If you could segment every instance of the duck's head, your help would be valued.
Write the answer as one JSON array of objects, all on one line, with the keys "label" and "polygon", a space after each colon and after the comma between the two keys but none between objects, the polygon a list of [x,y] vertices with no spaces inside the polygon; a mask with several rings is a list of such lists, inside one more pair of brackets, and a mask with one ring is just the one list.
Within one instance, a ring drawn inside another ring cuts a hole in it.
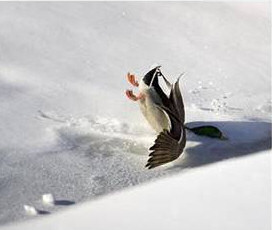
[{"label": "duck's head", "polygon": [[154,85],[152,84],[158,80],[158,76],[162,75],[161,74],[160,67],[162,67],[158,65],[156,66],[151,68],[151,69],[148,73],[144,75],[143,79],[142,79],[145,84],[150,87],[150,86]]}]

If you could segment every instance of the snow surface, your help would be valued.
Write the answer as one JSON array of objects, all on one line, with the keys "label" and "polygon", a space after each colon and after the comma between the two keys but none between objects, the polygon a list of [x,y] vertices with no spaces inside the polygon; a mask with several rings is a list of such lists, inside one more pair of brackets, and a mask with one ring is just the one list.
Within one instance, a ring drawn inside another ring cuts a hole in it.
[{"label": "snow surface", "polygon": [[44,218],[15,225],[4,227],[3,230],[36,229],[96,229],[103,230],[112,229],[116,230],[121,229],[157,229],[161,230],[168,229],[178,230],[182,228],[187,229],[202,230],[204,229],[215,230],[221,229],[226,230],[239,230],[243,229],[254,230],[258,229],[267,230],[271,230],[271,220],[270,199],[271,191],[270,187],[271,183],[271,177],[268,172],[270,169],[270,152],[267,151],[252,157],[247,157],[237,160],[230,160],[222,164],[215,164],[209,167],[199,168],[145,185],[126,190],[95,201],[89,202],[70,209],[65,212],[60,212],[48,218]]},{"label": "snow surface", "polygon": [[[75,204],[96,198],[109,193],[163,176],[178,174],[173,178],[168,177],[157,184],[163,189],[178,179],[189,185],[189,172],[195,179],[195,185],[202,184],[202,173],[225,168],[224,176],[229,180],[228,167],[236,187],[224,186],[216,179],[208,175],[203,180],[209,182],[205,188],[218,192],[223,201],[221,208],[228,211],[220,229],[230,229],[227,223],[228,216],[236,215],[251,221],[232,222],[237,226],[241,223],[241,229],[268,228],[267,210],[270,206],[267,175],[269,174],[268,153],[262,152],[271,148],[271,82],[270,51],[271,45],[270,28],[271,24],[269,3],[140,2],[35,2],[0,2],[0,119],[1,123],[0,132],[0,225],[34,217],[27,214],[24,207],[34,207],[38,217],[69,206],[71,214],[75,208],[75,218],[70,220],[76,223],[81,212],[77,212]],[[124,75],[129,71],[141,77],[154,62],[161,64],[163,73],[173,81],[184,71],[181,86],[186,108],[186,122],[192,126],[198,124],[212,124],[220,128],[230,140],[222,141],[199,137],[189,134],[185,152],[182,158],[164,167],[149,171],[144,168],[148,155],[148,147],[153,143],[155,135],[142,116],[137,105],[125,98],[124,90],[129,87]],[[192,201],[203,192],[203,188],[196,190],[191,186],[177,201]],[[52,194],[55,200],[52,207],[43,205],[42,194]],[[215,210],[199,203],[199,210],[217,217]],[[188,209],[188,204],[185,209],[173,200],[172,205],[184,215]],[[189,223],[196,224],[201,215],[199,211],[192,215]],[[255,187],[247,197],[241,192],[243,187]],[[213,193],[206,193],[207,199],[215,208]],[[151,225],[157,218],[153,208],[149,220]],[[246,156],[228,165],[225,160]],[[243,166],[250,162],[240,177],[239,165]],[[256,210],[256,225],[252,225],[252,212]],[[54,223],[54,215],[46,215],[48,223]],[[231,207],[238,206],[249,212],[234,211]],[[248,174],[250,179],[258,176],[262,172],[261,180],[246,180]],[[224,195],[235,193],[230,200],[224,200]],[[173,226],[183,227],[183,223],[174,221]],[[96,217],[92,211],[93,217],[86,215],[86,220]],[[55,220],[60,223],[62,212]],[[146,191],[143,186],[136,189]],[[220,219],[213,225],[218,227]],[[173,196],[168,189],[168,197]],[[87,210],[93,203],[88,203]]]}]

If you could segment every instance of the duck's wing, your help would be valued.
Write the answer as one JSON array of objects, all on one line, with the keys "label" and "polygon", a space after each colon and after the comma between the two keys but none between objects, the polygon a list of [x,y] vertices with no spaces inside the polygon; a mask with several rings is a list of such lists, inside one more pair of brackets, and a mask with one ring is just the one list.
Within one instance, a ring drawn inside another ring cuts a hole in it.
[{"label": "duck's wing", "polygon": [[158,109],[162,110],[166,115],[168,118],[170,125],[171,129],[169,130],[171,135],[174,139],[179,140],[181,136],[181,134],[184,124],[185,114],[183,101],[180,90],[179,85],[179,77],[176,82],[172,85],[170,95],[168,100],[168,104],[166,106],[165,104],[157,105]]},{"label": "duck's wing", "polygon": [[179,85],[179,78],[172,86],[169,98],[167,105],[163,104],[164,105],[156,105],[160,109],[168,116],[170,124],[170,128],[168,132],[168,130],[163,130],[157,137],[153,146],[148,149],[152,151],[149,156],[148,162],[146,166],[150,169],[167,163],[173,161],[179,157],[182,153],[186,143],[186,133],[184,123],[185,114],[183,101],[180,90]]},{"label": "duck's wing", "polygon": [[169,98],[169,108],[171,111],[171,112],[175,114],[178,118],[180,122],[180,123],[184,124],[185,119],[185,115],[183,99],[180,91],[179,84],[180,76],[172,87]]},{"label": "duck's wing", "polygon": [[164,113],[168,116],[170,124],[170,130],[163,130],[157,137],[153,146],[149,150],[153,151],[149,155],[148,163],[145,165],[150,169],[165,164],[169,162],[173,161],[179,157],[182,153],[186,143],[186,133],[184,125],[180,121],[170,109],[163,106],[164,105],[159,106],[158,104],[158,108],[164,111]]},{"label": "duck's wing", "polygon": [[168,107],[169,105],[169,99],[168,97],[163,90],[159,84],[158,77],[154,78],[152,85],[152,86],[158,95],[161,100],[162,105]]},{"label": "duck's wing", "polygon": [[179,157],[183,151],[186,141],[186,133],[184,128],[182,128],[180,141],[173,138],[169,132],[170,131],[164,130],[160,133],[155,141],[155,144],[149,149],[152,151],[149,155],[148,164],[147,162],[146,167],[149,169],[154,168],[159,166],[170,162],[173,161]]}]

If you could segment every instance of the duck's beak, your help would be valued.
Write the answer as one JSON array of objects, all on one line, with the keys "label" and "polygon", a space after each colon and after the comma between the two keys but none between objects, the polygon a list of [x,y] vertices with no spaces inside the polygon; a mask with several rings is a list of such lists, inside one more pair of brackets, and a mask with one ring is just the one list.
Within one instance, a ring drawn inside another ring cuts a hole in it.
[{"label": "duck's beak", "polygon": [[144,83],[148,86],[151,86],[155,78],[158,78],[156,77],[160,76],[160,67],[162,66],[158,66],[154,68],[149,71],[143,78]]}]

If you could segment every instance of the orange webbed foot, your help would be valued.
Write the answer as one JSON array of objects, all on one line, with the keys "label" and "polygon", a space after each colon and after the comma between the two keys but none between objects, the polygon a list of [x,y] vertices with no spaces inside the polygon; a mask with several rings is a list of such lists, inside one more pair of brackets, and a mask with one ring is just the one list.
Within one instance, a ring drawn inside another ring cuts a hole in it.
[{"label": "orange webbed foot", "polygon": [[126,94],[129,99],[135,101],[141,100],[145,98],[144,94],[141,93],[137,96],[134,94],[132,90],[126,90]]},{"label": "orange webbed foot", "polygon": [[126,90],[126,94],[129,99],[135,101],[137,101],[137,96],[133,94],[133,91],[131,90]]},{"label": "orange webbed foot", "polygon": [[127,77],[128,82],[132,84],[133,86],[138,87],[139,85],[138,81],[136,79],[135,75],[129,73],[128,72]]}]

